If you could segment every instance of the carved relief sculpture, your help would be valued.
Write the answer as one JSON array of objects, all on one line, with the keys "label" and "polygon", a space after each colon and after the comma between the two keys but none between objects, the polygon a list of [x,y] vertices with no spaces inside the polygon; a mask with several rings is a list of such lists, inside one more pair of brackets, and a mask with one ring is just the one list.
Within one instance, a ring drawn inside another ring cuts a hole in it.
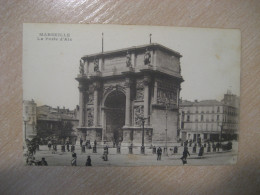
[{"label": "carved relief sculpture", "polygon": [[143,82],[144,81],[140,80],[136,82],[136,100],[139,101],[143,101],[144,95],[143,88],[144,90]]},{"label": "carved relief sculpture", "polygon": [[135,126],[141,126],[142,124],[142,120],[141,122],[140,117],[143,117],[144,115],[144,107],[142,106],[138,106],[134,108],[134,116]]},{"label": "carved relief sculpture", "polygon": [[93,100],[94,98],[93,93],[90,93],[88,97],[88,104],[93,104]]},{"label": "carved relief sculpture", "polygon": [[88,122],[87,120],[88,127],[94,126],[93,125],[94,114],[94,110],[95,109],[91,108],[87,110],[87,112],[88,118],[87,116]]},{"label": "carved relief sculpture", "polygon": [[99,60],[100,59],[96,58],[94,60],[94,72],[99,72]]}]

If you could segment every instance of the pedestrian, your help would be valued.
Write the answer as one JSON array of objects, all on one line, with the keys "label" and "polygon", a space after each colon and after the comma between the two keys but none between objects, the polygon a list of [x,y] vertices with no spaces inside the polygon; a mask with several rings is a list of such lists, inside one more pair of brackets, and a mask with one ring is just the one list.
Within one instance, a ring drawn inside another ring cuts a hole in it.
[{"label": "pedestrian", "polygon": [[96,139],[95,141],[94,139],[94,147],[96,147],[97,143]]},{"label": "pedestrian", "polygon": [[48,166],[48,164],[44,157],[43,157],[40,163],[41,166]]},{"label": "pedestrian", "polygon": [[87,158],[86,164],[84,165],[88,166],[92,166],[91,161],[91,159],[89,155]]},{"label": "pedestrian", "polygon": [[217,151],[219,152],[220,147],[220,143],[218,142],[216,145]]},{"label": "pedestrian", "polygon": [[80,145],[82,148],[83,141],[82,137],[81,139],[80,137]]},{"label": "pedestrian", "polygon": [[52,143],[50,139],[48,142],[48,146],[50,152],[52,144]]},{"label": "pedestrian", "polygon": [[69,146],[69,141],[67,139],[66,144],[68,153],[70,151]]},{"label": "pedestrian", "polygon": [[108,161],[108,150],[104,150],[104,152],[102,158],[104,161]]},{"label": "pedestrian", "polygon": [[214,142],[213,141],[212,148],[213,148],[213,152],[216,152],[216,146]]},{"label": "pedestrian", "polygon": [[161,158],[162,150],[160,146],[157,150],[157,160],[161,160]]},{"label": "pedestrian", "polygon": [[74,152],[73,151],[72,156],[71,165],[73,166],[77,166],[77,154]]},{"label": "pedestrian", "polygon": [[184,146],[183,157],[182,155],[181,159],[183,163],[184,164],[182,165],[187,164],[187,156],[189,155],[190,157],[190,154],[188,150],[188,149],[187,145],[185,148]]},{"label": "pedestrian", "polygon": [[204,147],[202,145],[201,148],[200,148],[198,156],[201,157],[203,156],[204,151]]}]

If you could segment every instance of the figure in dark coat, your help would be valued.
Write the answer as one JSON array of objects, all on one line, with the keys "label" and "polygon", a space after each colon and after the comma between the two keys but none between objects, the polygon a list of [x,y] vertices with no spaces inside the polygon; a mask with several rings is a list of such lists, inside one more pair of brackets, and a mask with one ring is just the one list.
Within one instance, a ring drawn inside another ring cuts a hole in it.
[{"label": "figure in dark coat", "polygon": [[74,152],[73,151],[72,156],[71,165],[73,166],[77,166],[77,161],[76,163],[77,158],[77,154]]},{"label": "figure in dark coat", "polygon": [[87,158],[86,164],[84,165],[88,166],[92,166],[91,161],[91,159],[89,155]]},{"label": "figure in dark coat", "polygon": [[200,157],[203,156],[204,151],[204,147],[202,145],[201,148],[200,148],[198,156]]},{"label": "figure in dark coat", "polygon": [[159,147],[157,150],[157,160],[161,160],[162,149]]},{"label": "figure in dark coat", "polygon": [[70,151],[69,146],[69,141],[66,141],[67,151]]},{"label": "figure in dark coat", "polygon": [[42,158],[41,163],[40,161],[41,166],[48,166],[48,164],[46,160],[44,159],[46,158]]},{"label": "figure in dark coat", "polygon": [[186,146],[184,147],[183,156],[182,155],[181,159],[183,163],[183,164],[187,164],[187,156],[189,155],[190,157],[190,154],[188,150],[188,147]]}]

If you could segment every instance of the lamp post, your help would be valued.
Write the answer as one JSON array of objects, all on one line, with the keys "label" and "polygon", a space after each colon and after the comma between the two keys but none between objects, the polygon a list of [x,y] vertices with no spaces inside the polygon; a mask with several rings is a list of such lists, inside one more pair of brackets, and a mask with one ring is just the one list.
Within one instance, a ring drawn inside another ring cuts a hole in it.
[{"label": "lamp post", "polygon": [[146,120],[150,117],[145,118],[143,117],[139,117],[140,121],[141,119],[142,125],[142,141],[141,150],[141,154],[145,154],[144,139],[144,128],[145,120]]},{"label": "lamp post", "polygon": [[223,124],[222,125],[221,123],[217,125],[220,126],[220,133],[219,144],[221,145],[222,140],[222,136]]},{"label": "lamp post", "polygon": [[167,136],[167,132],[168,128],[167,130],[168,115],[168,110],[169,104],[168,99],[165,105],[165,110],[166,108],[165,113],[165,120],[166,118],[165,124],[166,128],[165,129],[165,153],[167,157],[168,155],[168,149]]}]

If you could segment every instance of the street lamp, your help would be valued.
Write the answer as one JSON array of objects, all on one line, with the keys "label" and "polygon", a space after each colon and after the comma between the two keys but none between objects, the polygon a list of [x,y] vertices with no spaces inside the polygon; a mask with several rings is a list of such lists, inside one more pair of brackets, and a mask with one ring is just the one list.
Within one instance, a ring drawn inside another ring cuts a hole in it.
[{"label": "street lamp", "polygon": [[144,129],[145,119],[146,121],[149,117],[146,118],[141,116],[141,117],[138,118],[141,120],[142,124],[142,141],[141,150],[141,154],[145,154],[144,139]]},{"label": "street lamp", "polygon": [[169,101],[167,99],[165,106],[165,110],[166,108],[165,113],[165,117],[166,121],[164,122],[166,122],[166,126],[165,131],[166,132],[165,135],[165,152],[167,153],[165,153],[167,157],[168,155],[168,150],[167,135],[167,129],[168,131],[167,127],[167,123],[168,119],[167,121],[168,117],[168,108],[170,105]]},{"label": "street lamp", "polygon": [[217,125],[220,126],[220,131],[221,129],[220,133],[219,144],[221,145],[222,140],[222,136],[223,124],[222,125],[221,123]]}]

